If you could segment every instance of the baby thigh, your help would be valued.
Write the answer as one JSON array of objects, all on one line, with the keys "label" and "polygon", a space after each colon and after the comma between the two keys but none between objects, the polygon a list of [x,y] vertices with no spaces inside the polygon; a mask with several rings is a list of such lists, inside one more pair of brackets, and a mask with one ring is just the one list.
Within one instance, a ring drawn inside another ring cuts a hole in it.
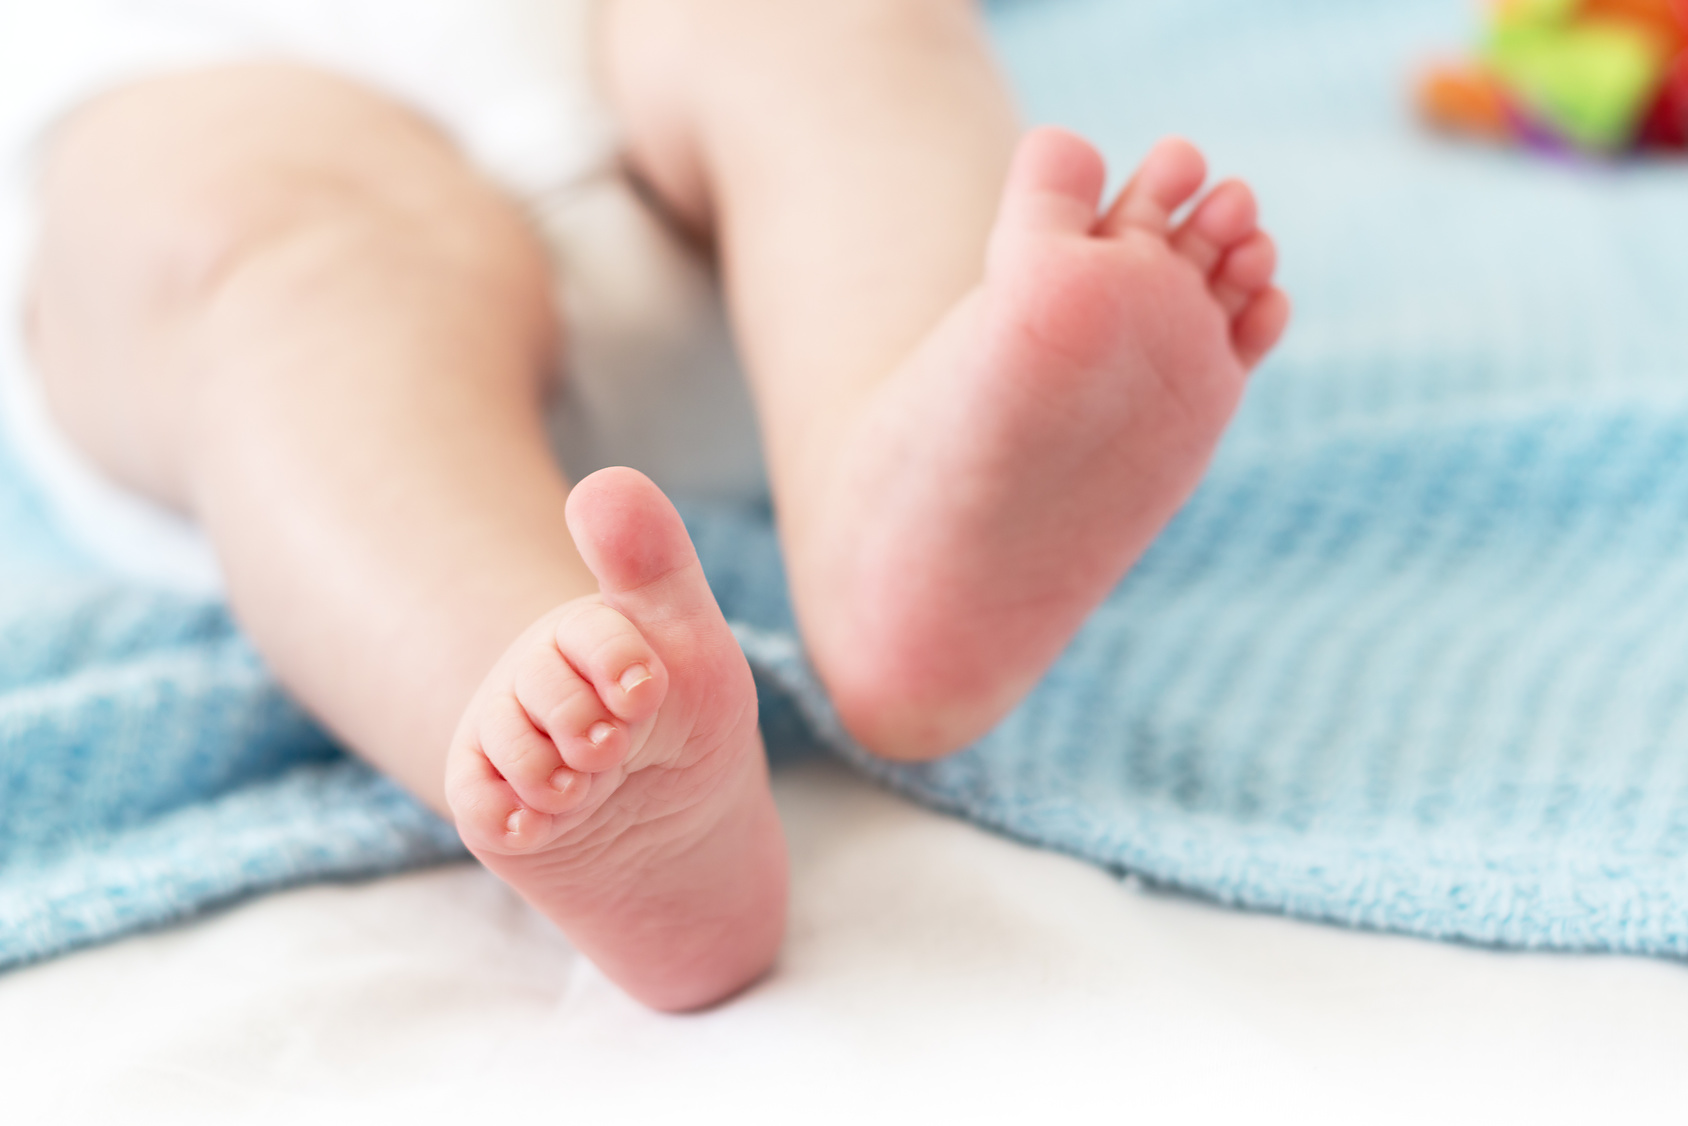
[{"label": "baby thigh", "polygon": [[41,184],[42,225],[31,294],[31,343],[53,416],[69,437],[112,480],[192,516],[211,537],[236,612],[280,678],[349,744],[438,806],[443,752],[462,707],[510,639],[548,608],[593,588],[561,519],[567,488],[546,444],[540,411],[555,335],[545,257],[516,204],[484,180],[440,134],[402,107],[350,81],[298,66],[263,63],[165,76],[126,87],[80,109],[50,139]]}]

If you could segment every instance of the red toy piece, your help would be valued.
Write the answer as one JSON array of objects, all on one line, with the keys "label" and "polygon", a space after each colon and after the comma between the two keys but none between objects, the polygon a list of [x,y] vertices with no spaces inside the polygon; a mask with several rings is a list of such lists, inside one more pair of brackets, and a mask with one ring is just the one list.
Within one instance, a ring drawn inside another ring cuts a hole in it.
[{"label": "red toy piece", "polygon": [[1639,143],[1645,148],[1688,150],[1688,48],[1677,55],[1658,95],[1642,124]]}]

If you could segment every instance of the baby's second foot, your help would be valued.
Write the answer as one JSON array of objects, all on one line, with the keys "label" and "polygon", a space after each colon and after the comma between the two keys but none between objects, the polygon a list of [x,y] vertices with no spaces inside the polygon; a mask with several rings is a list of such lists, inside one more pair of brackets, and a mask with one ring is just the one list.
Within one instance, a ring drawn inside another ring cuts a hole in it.
[{"label": "baby's second foot", "polygon": [[513,644],[488,676],[462,719],[448,758],[446,791],[460,834],[479,859],[555,922],[578,948],[633,996],[659,1009],[689,1009],[714,1002],[748,984],[771,964],[784,930],[787,857],[768,782],[750,670],[718,608],[679,517],[654,485],[632,470],[612,468],[581,481],[568,500],[568,521],[577,545],[600,584],[600,594],[574,600],[543,617]]},{"label": "baby's second foot", "polygon": [[1240,181],[1221,184],[1174,227],[1173,214],[1196,195],[1206,175],[1201,154],[1181,140],[1157,145],[1109,211],[1097,215],[1105,170],[1090,145],[1063,131],[1039,130],[1021,144],[992,239],[985,281],[954,308],[905,364],[880,387],[846,431],[812,511],[790,515],[794,594],[812,656],[848,727],[869,748],[892,757],[927,757],[961,747],[989,729],[1022,697],[1193,491],[1239,399],[1247,372],[1278,339],[1288,319],[1288,301],[1273,286],[1274,246],[1256,224],[1254,197]]}]

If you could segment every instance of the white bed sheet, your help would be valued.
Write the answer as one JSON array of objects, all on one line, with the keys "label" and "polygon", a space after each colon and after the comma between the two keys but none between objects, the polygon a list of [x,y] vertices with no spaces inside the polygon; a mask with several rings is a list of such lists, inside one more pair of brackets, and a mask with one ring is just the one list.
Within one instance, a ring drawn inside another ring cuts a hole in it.
[{"label": "white bed sheet", "polygon": [[1083,863],[1018,845],[905,803],[828,764],[808,764],[775,777],[795,860],[790,939],[775,975],[715,1012],[680,1017],[651,1014],[624,998],[498,882],[467,864],[353,886],[318,886],[256,900],[221,914],[0,977],[0,1120],[16,1123],[587,1122],[1436,1122],[1681,1121],[1688,1117],[1688,966],[1634,959],[1497,953],[1243,914],[1117,881]]}]

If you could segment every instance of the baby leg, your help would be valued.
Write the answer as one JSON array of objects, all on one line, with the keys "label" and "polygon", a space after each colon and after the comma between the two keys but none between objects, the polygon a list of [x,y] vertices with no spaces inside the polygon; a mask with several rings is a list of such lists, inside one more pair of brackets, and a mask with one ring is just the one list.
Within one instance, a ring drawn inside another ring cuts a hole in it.
[{"label": "baby leg", "polygon": [[474,687],[515,634],[558,603],[596,589],[561,521],[568,488],[552,464],[539,422],[543,364],[554,342],[542,259],[517,213],[417,118],[347,82],[292,67],[262,66],[183,74],[128,87],[82,108],[55,134],[44,169],[31,339],[50,404],[66,432],[113,478],[195,517],[216,544],[236,613],[283,680],[343,738],[440,809],[444,747]]},{"label": "baby leg", "polygon": [[351,747],[443,813],[455,813],[464,841],[635,995],[665,1008],[705,1004],[753,979],[771,961],[783,927],[784,851],[762,760],[750,673],[710,596],[679,520],[655,488],[629,470],[598,475],[572,499],[545,440],[541,403],[555,335],[543,257],[518,212],[420,120],[353,84],[301,68],[265,64],[159,78],[106,96],[67,121],[50,148],[43,186],[44,229],[32,300],[32,341],[58,421],[112,477],[193,515],[215,542],[235,612],[283,683]]},{"label": "baby leg", "polygon": [[1017,143],[1019,129],[970,0],[611,0],[605,29],[610,86],[629,126],[636,165],[682,218],[713,234],[720,249],[733,313],[760,410],[797,613],[811,654],[848,727],[871,749],[893,757],[932,757],[980,736],[1024,694],[1195,486],[1242,390],[1244,375],[1282,332],[1288,305],[1271,284],[1274,256],[1244,185],[1221,185],[1177,227],[1170,217],[1197,194],[1205,175],[1200,155],[1182,142],[1158,147],[1119,200],[1103,214],[1101,159],[1079,138],[1046,129]]}]

